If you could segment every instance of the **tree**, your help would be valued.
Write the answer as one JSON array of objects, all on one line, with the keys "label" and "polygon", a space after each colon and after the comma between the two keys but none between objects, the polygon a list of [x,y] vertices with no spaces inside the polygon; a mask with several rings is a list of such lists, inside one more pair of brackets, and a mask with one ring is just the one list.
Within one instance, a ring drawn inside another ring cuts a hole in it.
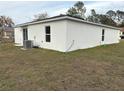
[{"label": "tree", "polygon": [[33,16],[36,18],[34,20],[38,21],[39,20],[44,19],[49,17],[49,14],[48,16],[47,12],[43,13],[41,13]]},{"label": "tree", "polygon": [[72,15],[76,16],[78,14],[75,8],[73,7],[69,9],[67,13],[68,15]]},{"label": "tree", "polygon": [[84,7],[84,3],[80,1],[78,1],[78,2],[74,4],[74,6],[67,11],[67,14],[73,16],[79,17],[85,19],[85,15],[84,15],[86,12],[86,8]]},{"label": "tree", "polygon": [[116,22],[114,22],[111,18],[106,16],[106,15],[101,14],[97,17],[100,19],[100,23],[103,24],[113,26],[117,26]]},{"label": "tree", "polygon": [[98,14],[96,14],[95,9],[93,9],[91,10],[91,14],[92,15],[88,16],[87,20],[91,22],[100,23],[100,19],[98,18]]},{"label": "tree", "polygon": [[81,15],[81,16],[85,16],[84,15],[86,12],[86,8],[84,7],[84,3],[80,1],[78,1],[78,2],[74,4],[74,6],[77,11],[77,13]]},{"label": "tree", "polygon": [[0,25],[1,29],[0,34],[0,42],[2,39],[3,35],[3,31],[5,27],[13,27],[14,25],[14,23],[10,17],[4,16],[0,16]]},{"label": "tree", "polygon": [[122,19],[124,19],[124,11],[117,10],[116,13],[117,16],[119,21]]},{"label": "tree", "polygon": [[116,13],[116,12],[112,10],[108,10],[110,11],[106,12],[106,16],[107,15],[112,18],[113,16],[115,19]]},{"label": "tree", "polygon": [[95,9],[92,9],[91,11],[91,15],[94,16],[96,15],[96,13]]},{"label": "tree", "polygon": [[118,26],[115,24],[117,23],[113,21],[112,18],[107,16],[108,15],[100,14],[96,14],[95,10],[93,9],[91,10],[91,14],[92,15],[88,16],[87,20],[91,22],[99,23],[112,26]]},{"label": "tree", "polygon": [[2,16],[0,16],[0,27],[13,27],[14,25],[14,23],[10,17]]},{"label": "tree", "polygon": [[93,22],[96,23],[100,23],[100,18],[99,20],[98,15],[94,16],[88,16],[87,21]]}]

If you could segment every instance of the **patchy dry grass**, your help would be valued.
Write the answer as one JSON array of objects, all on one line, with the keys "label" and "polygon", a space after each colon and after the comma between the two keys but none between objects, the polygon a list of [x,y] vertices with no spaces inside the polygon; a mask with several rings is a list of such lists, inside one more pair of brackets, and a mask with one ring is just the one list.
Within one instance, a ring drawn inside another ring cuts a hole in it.
[{"label": "patchy dry grass", "polygon": [[1,44],[0,47],[0,90],[124,90],[124,41],[121,41],[121,43],[112,45],[102,46],[94,48],[84,50],[80,50],[68,53],[62,53],[48,50],[40,49],[34,49],[23,51],[22,49],[21,51],[19,47],[16,47],[11,44]]}]

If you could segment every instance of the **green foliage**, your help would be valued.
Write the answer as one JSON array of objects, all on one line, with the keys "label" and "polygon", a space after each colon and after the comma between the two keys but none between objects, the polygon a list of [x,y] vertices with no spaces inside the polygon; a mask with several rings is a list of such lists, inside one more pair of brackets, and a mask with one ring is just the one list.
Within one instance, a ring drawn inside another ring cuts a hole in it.
[{"label": "green foliage", "polygon": [[[99,23],[112,26],[117,26],[116,21],[115,23],[113,19],[112,21],[112,18],[110,16],[102,14],[96,14],[95,10],[93,8],[91,11],[91,15],[87,17],[87,20],[91,22]],[[109,13],[113,11],[110,11],[106,13],[108,14],[112,15]]]},{"label": "green foliage", "polygon": [[94,9],[92,9],[91,12],[91,16],[88,16],[87,20],[91,22],[100,23],[98,16],[98,13],[97,15]]},{"label": "green foliage", "polygon": [[73,5],[75,6],[74,7],[78,9],[76,10],[80,10],[84,7],[84,3],[80,1],[79,1]]},{"label": "green foliage", "polygon": [[101,14],[98,14],[94,16],[88,16],[87,20],[91,22],[99,23],[112,26],[116,26],[116,22],[115,22],[110,18],[105,15]]},{"label": "green foliage", "polygon": [[113,26],[117,26],[115,22],[110,18],[105,15],[101,14],[97,16],[99,17],[97,18],[99,18],[101,23],[107,25]]},{"label": "green foliage", "polygon": [[96,15],[96,13],[95,9],[92,9],[91,11],[91,15],[94,16]]},{"label": "green foliage", "polygon": [[100,20],[97,15],[93,16],[88,16],[87,21],[93,22],[96,23],[100,23],[100,21],[98,20]]},{"label": "green foliage", "polygon": [[107,15],[114,20],[116,19],[118,22],[119,24],[120,22],[122,23],[117,25],[119,26],[124,26],[124,21],[123,23],[124,19],[124,11],[117,10],[117,11],[110,10],[105,14]]},{"label": "green foliage", "polygon": [[116,13],[117,16],[119,20],[122,19],[124,15],[124,11],[117,10]]},{"label": "green foliage", "polygon": [[76,16],[78,14],[75,8],[73,7],[69,9],[67,13],[67,14]]},{"label": "green foliage", "polygon": [[107,12],[105,13],[110,17],[116,16],[116,12],[112,10],[110,10]]},{"label": "green foliage", "polygon": [[81,18],[85,18],[84,13],[85,15],[86,9],[84,6],[84,3],[80,1],[78,1],[78,2],[74,4],[74,6],[69,9],[68,8],[67,14],[73,16],[80,17]]}]

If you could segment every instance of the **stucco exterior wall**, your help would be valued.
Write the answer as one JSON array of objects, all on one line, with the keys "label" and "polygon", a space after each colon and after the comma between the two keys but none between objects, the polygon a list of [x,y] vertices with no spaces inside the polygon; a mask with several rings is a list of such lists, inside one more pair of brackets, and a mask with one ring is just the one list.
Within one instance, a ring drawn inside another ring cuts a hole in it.
[{"label": "stucco exterior wall", "polygon": [[[42,48],[51,49],[64,52],[65,50],[66,33],[66,27],[67,29],[66,21],[62,20],[63,21],[58,21],[46,23],[39,24],[33,25],[31,25],[27,27],[28,29],[28,40],[32,40],[35,46],[36,45],[37,45]],[[45,26],[50,26],[51,32],[51,42],[46,42],[45,39]],[[19,30],[18,33],[15,33],[15,43],[22,43],[20,42],[24,40],[22,39],[16,38],[19,37],[23,36],[22,30],[21,30],[17,28],[15,30],[15,32],[17,32],[16,30],[17,29]]]},{"label": "stucco exterior wall", "polygon": [[111,29],[109,28],[105,28],[105,32],[106,30],[105,35],[105,44],[108,44],[119,43],[120,37],[119,33],[120,35],[120,30]]},{"label": "stucco exterior wall", "polygon": [[[28,38],[29,40],[33,40],[34,42],[34,44],[38,45],[42,48],[53,49],[53,50],[64,51],[65,49],[66,33],[66,21],[62,20],[64,21],[59,21],[46,23],[34,25],[29,26],[28,29],[28,33],[29,37]],[[45,26],[50,26],[51,30],[51,42],[46,42],[45,39]]]},{"label": "stucco exterior wall", "polygon": [[[119,42],[119,30],[112,29],[98,26],[87,24],[73,21],[69,20],[67,22],[67,33],[66,48],[66,52],[75,50],[79,49],[83,49],[97,46],[104,44],[108,44],[117,43]],[[103,42],[102,39],[102,29],[105,29],[105,39]]]},{"label": "stucco exterior wall", "polygon": [[[119,35],[120,31],[118,30],[113,29],[99,26],[88,24],[80,22],[77,22],[69,20],[58,20],[60,21],[55,21],[43,23],[32,25],[30,25],[26,28],[28,28],[28,40],[32,40],[35,46],[36,45],[37,45],[42,48],[50,49],[59,51],[63,52],[67,52],[79,49],[82,49],[89,48],[101,45],[106,44],[118,43],[120,38]],[[18,45],[23,46],[23,28],[17,27],[19,28],[15,28],[15,43],[20,44]],[[46,26],[50,26],[51,30],[51,42],[46,42],[45,39],[45,28]],[[102,41],[102,29],[106,30],[105,31],[105,34],[104,41]]]}]

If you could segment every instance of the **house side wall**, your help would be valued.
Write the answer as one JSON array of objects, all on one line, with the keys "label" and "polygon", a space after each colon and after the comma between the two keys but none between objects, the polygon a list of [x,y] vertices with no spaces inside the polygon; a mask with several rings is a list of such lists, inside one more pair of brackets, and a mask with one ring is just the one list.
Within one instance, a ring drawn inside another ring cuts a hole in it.
[{"label": "house side wall", "polygon": [[[67,34],[66,49],[67,53],[69,51],[71,51],[79,49],[83,49],[97,46],[101,45],[106,44],[118,43],[119,41],[119,30],[112,29],[98,26],[88,24],[77,22],[73,22],[75,21],[68,20],[67,25]],[[102,29],[105,29],[105,39],[102,43]]]},{"label": "house side wall", "polygon": [[120,37],[120,30],[111,29],[107,28],[105,28],[105,32],[106,30],[105,35],[105,44],[108,44],[119,43]]},{"label": "house side wall", "polygon": [[[46,23],[34,25],[28,26],[28,34],[29,34],[28,38],[29,40],[33,40],[34,41],[34,45],[37,45],[41,47],[42,48],[51,49],[60,51],[64,52],[65,48],[66,32],[66,21],[62,20],[64,21],[58,21]],[[51,42],[46,42],[45,37],[45,28],[46,26],[50,26],[51,32]]]},{"label": "house side wall", "polygon": [[[59,51],[64,52],[65,50],[66,33],[66,21],[64,20],[60,21],[57,21],[45,23],[33,25],[30,25],[26,28],[28,28],[28,40],[32,40],[34,45],[37,46],[41,47],[42,48],[50,49]],[[23,41],[23,38],[20,37],[23,37],[22,29],[17,28],[18,31],[17,32],[15,28],[15,30],[16,34],[15,32],[15,43],[21,43],[21,45],[23,45],[21,42]],[[46,26],[50,26],[51,32],[51,42],[46,42],[45,37],[46,36],[45,32],[45,28]]]}]

